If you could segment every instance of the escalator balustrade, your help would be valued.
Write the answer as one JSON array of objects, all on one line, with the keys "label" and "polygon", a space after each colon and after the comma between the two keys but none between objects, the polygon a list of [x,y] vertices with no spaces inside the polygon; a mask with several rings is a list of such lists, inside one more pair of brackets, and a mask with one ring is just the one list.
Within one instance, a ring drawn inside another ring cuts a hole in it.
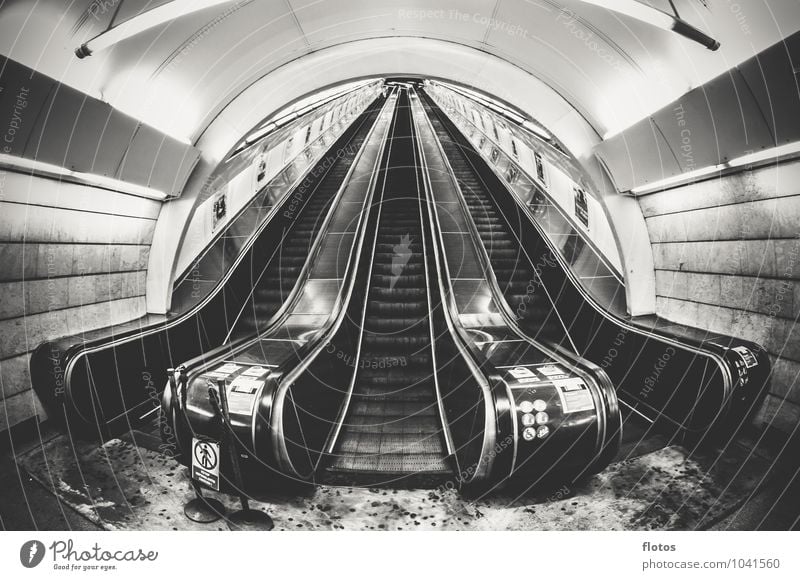
[{"label": "escalator balustrade", "polygon": [[446,474],[450,472],[438,408],[429,313],[428,284],[420,210],[419,186],[407,96],[402,95],[399,102],[398,120],[389,155],[387,175],[369,281],[359,361],[349,408],[328,468],[333,474],[388,474],[407,475]]}]

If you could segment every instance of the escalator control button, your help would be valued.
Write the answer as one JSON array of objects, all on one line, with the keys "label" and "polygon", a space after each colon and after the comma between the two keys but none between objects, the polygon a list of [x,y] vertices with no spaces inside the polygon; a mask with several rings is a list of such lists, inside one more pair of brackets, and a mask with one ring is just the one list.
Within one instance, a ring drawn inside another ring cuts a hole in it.
[{"label": "escalator control button", "polygon": [[523,400],[519,405],[519,409],[524,413],[531,413],[534,409],[534,405],[531,401],[527,400]]},{"label": "escalator control button", "polygon": [[536,436],[541,439],[545,438],[549,435],[550,431],[549,427],[545,425],[541,425],[543,426],[539,426],[536,430]]},{"label": "escalator control button", "polygon": [[537,433],[535,429],[531,427],[527,427],[529,428],[524,429],[523,434],[522,432],[523,437],[526,441],[530,441],[535,439],[537,435]]},{"label": "escalator control button", "polygon": [[531,414],[524,414],[521,418],[522,424],[527,427],[535,425],[536,421],[535,416]]},{"label": "escalator control button", "polygon": [[544,411],[547,407],[547,403],[544,400],[538,399],[533,402],[533,406],[536,411],[540,412]]},{"label": "escalator control button", "polygon": [[537,423],[541,425],[547,423],[549,420],[549,415],[545,412],[540,412],[535,415],[536,424]]}]

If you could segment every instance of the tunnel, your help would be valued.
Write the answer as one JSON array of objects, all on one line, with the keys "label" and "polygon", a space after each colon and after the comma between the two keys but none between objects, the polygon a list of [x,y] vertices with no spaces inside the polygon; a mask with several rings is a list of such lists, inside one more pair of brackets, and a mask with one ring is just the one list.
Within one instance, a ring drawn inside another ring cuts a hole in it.
[{"label": "tunnel", "polygon": [[[800,259],[800,8],[795,0],[540,0],[374,0],[75,0],[0,1],[0,418],[0,528],[12,530],[191,530],[223,525],[208,509],[270,515],[278,529],[792,530],[800,525],[798,486]],[[374,497],[396,497],[388,508]]]}]

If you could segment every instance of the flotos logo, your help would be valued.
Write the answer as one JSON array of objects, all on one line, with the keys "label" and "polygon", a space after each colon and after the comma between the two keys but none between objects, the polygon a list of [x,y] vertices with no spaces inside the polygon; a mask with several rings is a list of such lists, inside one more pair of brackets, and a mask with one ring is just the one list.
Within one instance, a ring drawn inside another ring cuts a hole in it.
[{"label": "flotos logo", "polygon": [[20,550],[20,561],[23,566],[27,568],[33,568],[39,565],[42,561],[46,552],[46,548],[42,542],[35,540],[30,540],[23,544]]}]

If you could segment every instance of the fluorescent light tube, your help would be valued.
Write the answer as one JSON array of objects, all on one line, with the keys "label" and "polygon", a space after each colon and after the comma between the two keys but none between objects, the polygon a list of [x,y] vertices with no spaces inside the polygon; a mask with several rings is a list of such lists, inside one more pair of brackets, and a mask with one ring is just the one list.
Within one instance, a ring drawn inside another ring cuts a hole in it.
[{"label": "fluorescent light tube", "polygon": [[647,193],[685,182],[691,181],[700,177],[706,176],[724,169],[726,165],[719,165],[711,166],[687,172],[671,177],[651,183],[645,184],[632,189],[631,193],[636,194]]},{"label": "fluorescent light tube", "polygon": [[786,155],[800,153],[800,141],[761,151],[748,154],[731,160],[727,165],[731,167],[737,167],[759,163],[764,161],[775,160]]},{"label": "fluorescent light tube", "polygon": [[4,166],[21,172],[43,177],[60,179],[85,185],[98,187],[118,192],[160,201],[164,201],[167,197],[165,193],[159,190],[95,174],[78,172],[52,164],[36,160],[4,154],[0,154],[0,166]]},{"label": "fluorescent light tube", "polygon": [[581,0],[582,2],[604,8],[633,18],[659,28],[679,34],[704,46],[710,50],[715,51],[720,47],[720,43],[683,20],[672,15],[635,0]]},{"label": "fluorescent light tube", "polygon": [[96,52],[110,47],[117,43],[164,23],[200,10],[233,1],[234,0],[174,0],[142,13],[112,28],[81,45],[75,52],[79,58],[84,58]]}]

